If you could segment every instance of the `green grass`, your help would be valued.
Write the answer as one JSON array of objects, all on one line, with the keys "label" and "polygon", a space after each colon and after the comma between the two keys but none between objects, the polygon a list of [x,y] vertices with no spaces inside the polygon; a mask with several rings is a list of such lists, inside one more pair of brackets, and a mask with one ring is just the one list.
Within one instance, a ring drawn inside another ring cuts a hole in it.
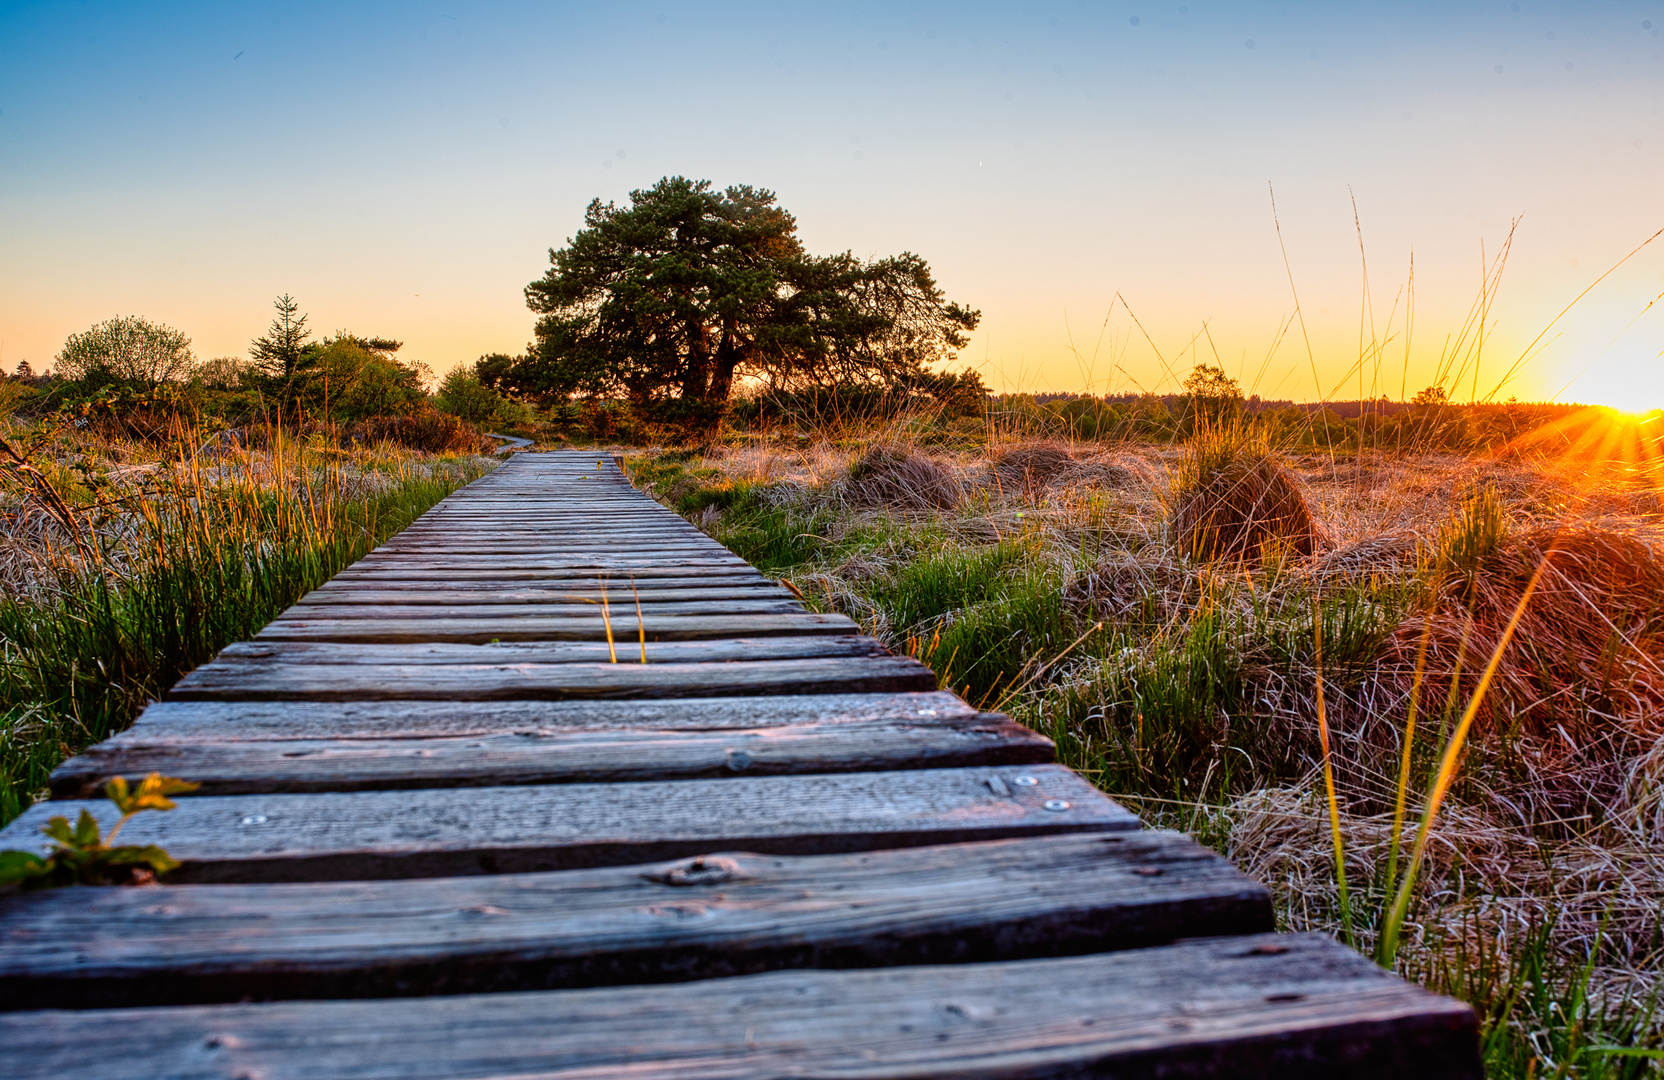
[{"label": "green grass", "polygon": [[[1318,745],[1315,721],[1308,716],[1321,622],[1321,667],[1331,719],[1347,737],[1376,704],[1370,696],[1399,631],[1441,589],[1463,590],[1483,572],[1506,534],[1493,492],[1474,490],[1419,565],[1348,581],[1293,577],[1277,565],[1200,572],[1192,584],[1156,583],[1095,634],[1090,606],[1070,599],[1069,567],[1091,566],[1099,548],[1139,559],[1141,529],[1120,536],[1114,511],[1080,515],[1095,532],[1063,543],[1028,533],[982,543],[964,541],[943,516],[852,514],[831,501],[662,460],[642,463],[662,477],[658,494],[771,575],[817,580],[809,601],[865,618],[880,612],[892,648],[918,656],[969,701],[1007,710],[1058,742],[1059,758],[1141,813],[1149,825],[1181,829],[1224,852],[1231,840],[1233,798],[1261,787],[1306,788]],[[1569,1077],[1627,1080],[1664,1072],[1657,1001],[1601,998],[1590,990],[1591,965],[1558,952],[1550,925],[1499,936],[1494,927],[1399,953],[1400,973],[1472,1004],[1480,1015],[1487,1074],[1497,1078]],[[1425,716],[1410,757],[1409,806],[1421,806],[1462,707],[1461,695],[1441,695]],[[1350,762],[1343,777],[1349,815],[1390,813],[1398,761]],[[1379,935],[1396,890],[1377,865],[1354,880],[1350,903],[1362,948]],[[1484,786],[1518,765],[1511,741],[1492,737],[1470,750],[1457,783]],[[1320,888],[1298,897],[1305,923],[1338,920],[1337,896]],[[1064,663],[1051,662],[1085,633]]]},{"label": "green grass", "polygon": [[1506,937],[1472,922],[1448,939],[1436,942],[1426,963],[1403,973],[1433,989],[1472,1003],[1480,1016],[1482,1055],[1489,1078],[1527,1078],[1575,1077],[1581,1080],[1638,1080],[1664,1072],[1664,1045],[1659,1036],[1660,1003],[1656,994],[1644,1000],[1610,1003],[1591,992],[1592,960],[1579,962],[1558,956],[1552,944],[1552,922],[1543,922]]},{"label": "green grass", "polygon": [[402,528],[459,485],[446,479],[406,479],[390,492],[358,501],[250,490],[196,502],[188,520],[153,512],[144,524],[138,570],[124,574],[87,574],[64,578],[56,595],[45,601],[0,597],[0,796],[0,825],[22,813],[45,786],[50,771],[66,757],[127,727],[144,705],[229,643],[249,638],[281,611]]},{"label": "green grass", "polygon": [[756,483],[720,481],[701,483],[675,497],[678,510],[693,517],[710,506],[724,511],[712,530],[717,539],[766,573],[788,576],[801,568],[900,545],[921,551],[890,577],[874,582],[865,597],[883,614],[902,647],[936,669],[944,685],[953,687],[970,701],[990,706],[1040,664],[1067,647],[1090,623],[1063,603],[1061,578],[1047,566],[1036,567],[1034,544],[1019,538],[973,547],[949,545],[930,529],[882,522],[851,530],[831,540],[827,510],[804,513],[770,504]]}]

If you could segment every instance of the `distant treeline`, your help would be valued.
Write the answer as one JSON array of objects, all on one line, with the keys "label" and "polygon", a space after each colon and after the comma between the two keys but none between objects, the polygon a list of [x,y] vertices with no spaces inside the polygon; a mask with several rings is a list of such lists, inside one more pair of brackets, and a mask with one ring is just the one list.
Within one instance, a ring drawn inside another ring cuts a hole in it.
[{"label": "distant treeline", "polygon": [[989,400],[988,409],[995,422],[1017,430],[1044,429],[1059,436],[1079,439],[1169,441],[1186,439],[1201,425],[1224,421],[1253,424],[1280,445],[1292,449],[1388,449],[1403,452],[1496,450],[1589,408],[1581,404],[1508,401],[1456,404],[1435,386],[1425,389],[1408,402],[1381,399],[1322,402],[1300,402],[1233,396],[1227,386],[1218,394],[1122,394],[1099,396],[1060,393],[996,395]]},{"label": "distant treeline", "polygon": [[[1251,394],[1241,402],[1242,411],[1249,415],[1287,410],[1303,410],[1315,416],[1325,411],[1340,419],[1356,419],[1362,416],[1392,417],[1421,410],[1426,404],[1412,401],[1395,401],[1387,398],[1317,402],[1297,402],[1291,399],[1267,399]],[[1111,404],[1131,405],[1154,398],[1170,409],[1182,408],[1192,397],[1186,394],[1149,395],[1126,393],[1098,396],[1064,392],[1027,395],[1000,395],[1000,398],[1030,397],[1038,404],[1048,404],[1080,400],[1093,400]],[[1446,401],[1440,403],[1452,408],[1471,409],[1481,412],[1507,413],[1524,407],[1549,419],[1567,416],[1590,407],[1579,403],[1537,402],[1521,402],[1511,399],[1504,402],[1481,402],[1465,404]]]}]

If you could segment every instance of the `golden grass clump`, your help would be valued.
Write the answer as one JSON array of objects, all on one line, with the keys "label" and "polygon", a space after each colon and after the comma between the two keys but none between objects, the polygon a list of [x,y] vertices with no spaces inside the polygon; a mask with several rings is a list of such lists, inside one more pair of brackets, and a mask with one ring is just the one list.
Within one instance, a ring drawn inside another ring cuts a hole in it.
[{"label": "golden grass clump", "polygon": [[992,463],[992,472],[998,488],[1005,494],[1032,494],[1057,486],[1088,484],[1112,487],[1127,487],[1137,485],[1142,478],[1124,464],[1107,460],[1100,454],[1081,454],[1063,443],[1051,440],[1039,440],[1010,445],[995,454]]},{"label": "golden grass clump", "polygon": [[[1606,757],[1624,732],[1651,739],[1664,734],[1664,559],[1634,535],[1582,523],[1533,528],[1499,540],[1470,566],[1449,558],[1451,531],[1444,534],[1434,562],[1445,601],[1429,626],[1419,618],[1406,622],[1398,631],[1400,649],[1413,649],[1419,634],[1428,633],[1428,691],[1437,704],[1440,684],[1461,683],[1494,640],[1537,566],[1547,561],[1542,579],[1521,621],[1515,645],[1503,659],[1485,721],[1538,737],[1555,758]],[[1473,545],[1457,545],[1457,552],[1471,555]]]},{"label": "golden grass clump", "polygon": [[962,485],[950,470],[930,456],[901,446],[880,444],[870,447],[851,464],[844,488],[847,499],[853,504],[915,510],[951,510],[958,506],[964,495]]},{"label": "golden grass clump", "polygon": [[1170,491],[1171,534],[1180,553],[1192,559],[1258,561],[1287,554],[1304,556],[1314,554],[1323,538],[1297,482],[1262,437],[1239,428],[1220,428],[1201,431],[1180,463]]},{"label": "golden grass clump", "polygon": [[1044,487],[1076,474],[1080,464],[1076,457],[1061,443],[1050,441],[1038,441],[1012,445],[1000,451],[993,459],[993,469],[1002,486],[1009,490]]}]

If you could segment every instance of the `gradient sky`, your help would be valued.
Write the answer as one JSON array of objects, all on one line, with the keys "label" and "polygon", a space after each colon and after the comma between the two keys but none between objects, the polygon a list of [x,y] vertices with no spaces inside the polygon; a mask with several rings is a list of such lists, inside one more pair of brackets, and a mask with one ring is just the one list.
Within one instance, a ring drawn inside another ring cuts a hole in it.
[{"label": "gradient sky", "polygon": [[[200,357],[242,354],[269,323],[273,296],[292,292],[317,328],[393,336],[439,372],[488,351],[521,351],[533,325],[520,291],[575,230],[591,197],[618,200],[670,173],[774,189],[812,252],[921,253],[950,297],[983,310],[982,327],[963,356],[1001,390],[1170,390],[1196,360],[1218,360],[1252,392],[1303,399],[1359,396],[1360,324],[1389,343],[1363,367],[1363,392],[1397,397],[1432,382],[1439,352],[1479,296],[1483,265],[1520,221],[1487,327],[1478,381],[1469,367],[1458,396],[1487,392],[1563,307],[1664,223],[1664,0],[1604,3],[900,3],[186,4],[0,3],[0,366],[47,366],[67,335],[115,314],[137,314],[184,329]],[[1597,402],[1635,410],[1663,405],[1664,275],[1662,238],[1583,298],[1499,395]],[[1406,351],[1403,294],[1414,252],[1414,324]],[[1366,306],[1353,197],[1370,274]],[[1272,221],[1273,188],[1288,268]]]}]

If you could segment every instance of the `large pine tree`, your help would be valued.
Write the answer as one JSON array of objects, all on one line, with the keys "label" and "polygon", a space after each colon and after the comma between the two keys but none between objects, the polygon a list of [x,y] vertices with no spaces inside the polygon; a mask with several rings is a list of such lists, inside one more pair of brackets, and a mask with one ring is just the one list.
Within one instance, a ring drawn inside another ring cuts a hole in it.
[{"label": "large pine tree", "polygon": [[795,217],[776,205],[774,193],[743,185],[716,191],[709,182],[673,177],[631,194],[628,208],[594,200],[587,209],[584,228],[562,249],[550,251],[551,270],[525,288],[528,305],[539,315],[533,347],[503,375],[505,384],[547,399],[583,394],[627,397],[641,403],[676,399],[689,404],[717,405],[727,399],[738,375],[764,376],[779,385],[906,381],[963,346],[980,313],[944,300],[923,259],[910,253],[867,262],[850,254],[811,257],[797,240]]}]

